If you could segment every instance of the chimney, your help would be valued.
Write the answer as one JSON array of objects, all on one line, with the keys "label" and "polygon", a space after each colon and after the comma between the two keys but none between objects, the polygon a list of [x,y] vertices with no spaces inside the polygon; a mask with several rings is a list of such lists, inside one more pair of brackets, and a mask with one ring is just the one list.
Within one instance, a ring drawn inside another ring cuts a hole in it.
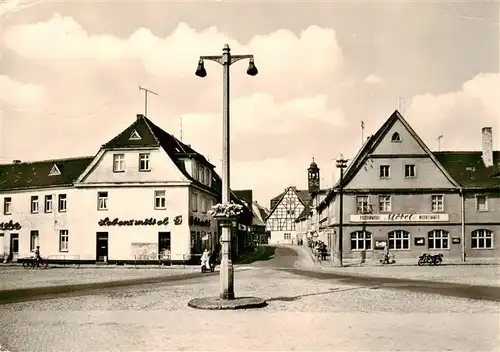
[{"label": "chimney", "polygon": [[485,167],[489,167],[493,166],[493,146],[492,127],[486,127],[482,128],[482,157]]},{"label": "chimney", "polygon": [[13,160],[13,163],[16,164],[20,164],[21,162],[21,160]]},{"label": "chimney", "polygon": [[142,114],[137,114],[136,117],[137,115],[137,120],[138,120],[142,117],[144,117],[144,115]]}]

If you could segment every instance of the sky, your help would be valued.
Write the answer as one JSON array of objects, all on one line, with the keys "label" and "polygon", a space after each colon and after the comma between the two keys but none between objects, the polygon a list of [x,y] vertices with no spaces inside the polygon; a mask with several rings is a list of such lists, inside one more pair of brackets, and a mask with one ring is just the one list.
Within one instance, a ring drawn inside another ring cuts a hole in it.
[{"label": "sky", "polygon": [[481,127],[493,127],[494,149],[500,149],[499,4],[489,1],[460,2],[456,1],[350,1],[261,1],[43,1],[0,0],[0,162],[9,163],[16,159],[27,161],[95,155],[101,146],[135,121],[136,114],[144,113],[144,93],[138,89],[139,84],[159,94],[148,98],[148,117],[158,125],[209,158],[221,175],[222,135],[222,66],[206,60],[207,76],[203,79],[194,75],[200,55],[220,55],[224,44],[230,44],[232,54],[253,54],[259,74],[253,77],[246,75],[247,61],[240,61],[231,66],[231,189],[253,189],[255,199],[265,206],[288,186],[307,189],[307,169],[313,157],[320,168],[322,188],[329,188],[338,177],[335,161],[340,155],[351,160],[367,137],[374,133],[397,108],[432,151],[439,148],[437,137],[442,134],[440,150],[481,150]]}]

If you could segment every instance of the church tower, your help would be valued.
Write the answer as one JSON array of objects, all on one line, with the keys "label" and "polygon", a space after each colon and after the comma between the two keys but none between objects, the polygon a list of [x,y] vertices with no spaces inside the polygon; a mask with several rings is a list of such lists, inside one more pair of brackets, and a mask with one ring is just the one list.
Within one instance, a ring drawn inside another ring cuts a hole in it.
[{"label": "church tower", "polygon": [[314,194],[320,190],[320,170],[315,162],[313,156],[313,160],[308,169],[308,190],[310,195]]}]

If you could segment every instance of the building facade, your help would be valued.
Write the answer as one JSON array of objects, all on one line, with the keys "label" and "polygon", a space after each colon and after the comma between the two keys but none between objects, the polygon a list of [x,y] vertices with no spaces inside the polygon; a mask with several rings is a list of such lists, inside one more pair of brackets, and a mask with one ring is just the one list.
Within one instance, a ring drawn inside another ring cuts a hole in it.
[{"label": "building facade", "polygon": [[218,222],[209,215],[210,207],[220,201],[220,179],[206,158],[159,127],[142,115],[137,115],[136,121],[110,141],[102,146],[96,156],[90,157],[0,165],[0,196],[2,200],[2,210],[0,214],[0,257],[7,261],[32,256],[36,245],[40,246],[42,257],[55,261],[59,260],[93,262],[118,262],[170,260],[174,262],[188,261],[200,254],[205,247],[215,251],[219,241]]},{"label": "building facade", "polygon": [[318,195],[326,193],[326,191],[320,189],[320,170],[313,157],[313,160],[308,169],[308,190],[298,190],[293,186],[287,187],[283,193],[271,199],[270,206],[271,209],[266,219],[266,229],[270,234],[269,244],[276,244],[285,243],[288,244],[297,243],[301,240],[305,241],[308,231],[304,231],[301,226],[297,226],[297,219],[305,216],[311,209],[311,201]]},{"label": "building facade", "polygon": [[[500,152],[493,150],[492,129],[487,127],[482,130],[482,151],[454,151],[432,152],[396,110],[379,130],[367,140],[345,171],[342,182],[343,198],[343,258],[357,258],[363,250],[368,258],[378,260],[386,243],[397,258],[417,258],[422,252],[443,253],[445,257],[463,258],[468,257],[498,257],[500,253],[499,247],[500,225]],[[317,208],[320,214],[320,223],[328,228],[334,244],[337,240],[340,223],[340,181],[327,195]]]}]

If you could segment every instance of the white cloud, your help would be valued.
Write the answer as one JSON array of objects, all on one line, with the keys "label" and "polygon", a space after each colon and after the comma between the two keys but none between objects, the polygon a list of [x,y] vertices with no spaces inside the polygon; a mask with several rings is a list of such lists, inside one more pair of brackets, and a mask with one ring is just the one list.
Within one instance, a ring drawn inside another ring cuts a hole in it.
[{"label": "white cloud", "polygon": [[379,84],[383,83],[382,79],[378,76],[374,74],[369,74],[369,75],[365,77],[364,82],[370,84]]},{"label": "white cloud", "polygon": [[0,109],[26,109],[33,104],[38,104],[43,101],[44,95],[43,88],[31,83],[22,83],[5,75],[0,75],[0,97]]},{"label": "white cloud", "polygon": [[436,139],[440,134],[444,135],[441,147],[444,150],[481,150],[481,128],[488,126],[494,128],[494,134],[500,142],[500,104],[497,103],[500,96],[500,73],[481,73],[464,83],[461,90],[438,95],[426,94],[415,96],[412,100],[407,113],[409,123],[413,126],[432,150],[437,150],[437,143]]},{"label": "white cloud", "polygon": [[[205,62],[208,77],[201,79],[194,75],[199,55],[218,55],[226,42],[230,45],[234,54],[254,53],[259,75],[251,77],[245,75],[246,64],[243,60],[231,67],[231,121],[232,185],[239,188],[252,188],[262,204],[268,205],[268,199],[280,193],[287,185],[307,188],[307,168],[314,154],[326,185],[331,185],[332,173],[336,173],[332,160],[341,152],[350,159],[360,145],[359,120],[364,119],[368,127],[373,125],[373,109],[363,111],[359,108],[358,89],[352,78],[345,75],[343,54],[333,29],[311,26],[298,34],[283,30],[256,36],[242,44],[213,26],[199,32],[182,22],[167,36],[158,36],[145,28],[138,28],[127,38],[91,34],[72,18],[56,15],[46,21],[6,28],[4,32],[6,55],[11,51],[24,58],[23,77],[32,77],[34,83],[22,83],[9,76],[0,76],[0,103],[7,108],[3,118],[3,158],[30,160],[93,154],[99,147],[135,120],[135,114],[144,112],[143,94],[136,88],[140,84],[159,93],[149,99],[148,114],[155,123],[179,137],[181,115],[183,119],[183,140],[205,155],[209,155],[215,165],[220,166],[222,124],[222,69],[215,63]],[[497,98],[500,94],[498,75],[483,74],[465,83],[460,91],[442,95],[424,95],[415,97],[407,113],[409,121],[432,149],[432,142],[440,133],[445,132],[444,147],[480,149],[480,138],[464,142],[471,132],[488,123],[496,127],[499,135]],[[395,108],[376,105],[385,120]],[[369,83],[383,82],[378,76],[368,75],[365,81]],[[390,77],[383,72],[376,72],[383,77]],[[52,126],[59,126],[56,134]]]}]

